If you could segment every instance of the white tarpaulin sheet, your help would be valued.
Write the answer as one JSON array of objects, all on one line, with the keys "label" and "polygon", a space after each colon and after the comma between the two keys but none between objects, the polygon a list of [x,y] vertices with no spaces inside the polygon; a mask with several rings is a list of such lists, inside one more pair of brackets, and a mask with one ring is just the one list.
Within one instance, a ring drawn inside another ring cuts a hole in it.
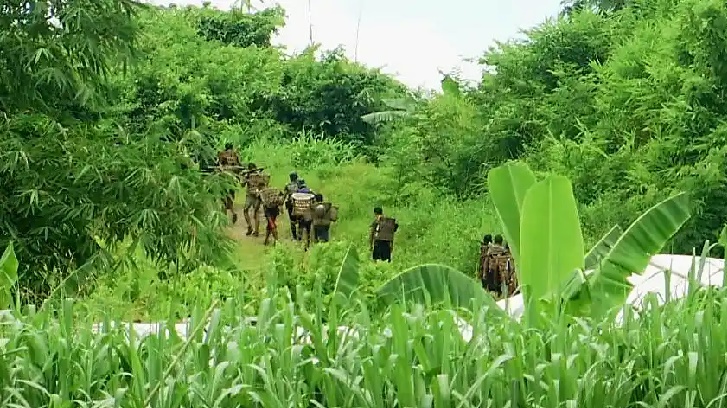
[{"label": "white tarpaulin sheet", "polygon": [[[674,255],[660,254],[651,258],[649,266],[640,274],[634,274],[628,279],[634,286],[626,302],[637,307],[647,293],[655,294],[660,304],[664,303],[668,298],[675,299],[682,297],[687,293],[689,282],[689,276],[693,275],[696,281],[702,285],[722,286],[724,277],[724,260],[712,258],[701,258],[688,255]],[[517,295],[510,298],[502,300],[496,303],[514,318],[519,319],[523,312],[523,300],[521,295]],[[124,323],[129,329],[133,329],[140,338],[156,332],[168,325],[160,323]],[[180,337],[184,338],[195,329],[186,322],[182,322],[175,325],[175,329]],[[472,338],[472,327],[461,319],[458,324],[464,339],[468,341]],[[353,330],[346,327],[339,327],[338,333],[342,335]],[[299,338],[306,335],[299,326],[298,331]],[[668,286],[665,271],[671,270]],[[100,331],[101,324],[94,324],[94,331]],[[0,310],[0,318],[4,314]],[[702,268],[699,263],[705,263]],[[10,317],[8,312],[5,317]]]}]

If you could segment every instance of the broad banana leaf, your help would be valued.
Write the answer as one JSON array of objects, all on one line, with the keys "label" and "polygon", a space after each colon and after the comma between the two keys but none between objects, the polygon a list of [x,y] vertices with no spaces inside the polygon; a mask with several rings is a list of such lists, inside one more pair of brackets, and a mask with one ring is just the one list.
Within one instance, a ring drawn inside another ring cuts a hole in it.
[{"label": "broad banana leaf", "polygon": [[618,240],[608,254],[601,262],[599,267],[588,277],[591,295],[594,302],[594,310],[600,314],[607,313],[614,307],[623,305],[632,287],[627,278],[633,273],[641,273],[648,265],[650,258],[659,252],[667,242],[691,216],[689,198],[686,193],[681,193],[658,203],[643,214],[633,223]]},{"label": "broad banana leaf", "polygon": [[384,284],[377,291],[377,296],[386,306],[399,302],[416,302],[424,304],[428,300],[433,303],[449,301],[451,306],[471,310],[476,305],[484,305],[505,317],[505,312],[499,308],[493,298],[481,288],[480,284],[458,270],[447,266],[431,264],[425,264],[408,269]]},{"label": "broad banana leaf", "polygon": [[354,292],[357,289],[359,277],[359,258],[356,249],[352,246],[350,246],[347,251],[340,268],[334,287],[334,291],[336,298],[340,295],[348,299]]},{"label": "broad banana leaf", "polygon": [[526,164],[518,162],[510,162],[490,170],[488,176],[488,188],[502,226],[504,234],[517,264],[520,262],[520,230],[522,206],[527,192],[536,182],[535,176]]},{"label": "broad banana leaf", "polygon": [[609,252],[623,232],[620,226],[616,225],[603,236],[591,249],[585,256],[584,265],[584,271],[579,270],[575,270],[567,281],[563,288],[562,295],[563,300],[566,301],[566,310],[569,315],[585,316],[590,314],[590,307],[591,301],[587,277],[597,267],[599,263]]},{"label": "broad banana leaf", "polygon": [[584,244],[578,216],[577,206],[569,179],[563,176],[550,176],[534,185],[528,191],[523,202],[521,218],[521,259],[519,263],[519,279],[528,304],[531,300],[551,297],[561,292],[575,270],[582,270],[584,259]]},{"label": "broad banana leaf", "polygon": [[586,271],[596,268],[602,259],[606,257],[622,234],[624,232],[619,225],[615,225],[612,229],[607,232],[591,249],[585,256],[584,267]]},{"label": "broad banana leaf", "polygon": [[6,248],[0,260],[0,310],[9,308],[12,302],[11,291],[12,286],[17,282],[17,272],[19,264],[15,254],[12,242],[10,242]]}]

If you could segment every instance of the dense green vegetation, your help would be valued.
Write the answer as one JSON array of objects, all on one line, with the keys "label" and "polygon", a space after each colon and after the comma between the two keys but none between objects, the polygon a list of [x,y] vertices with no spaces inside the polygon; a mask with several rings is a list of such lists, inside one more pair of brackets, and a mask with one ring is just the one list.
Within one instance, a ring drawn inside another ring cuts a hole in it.
[{"label": "dense green vegetation", "polygon": [[[689,217],[670,244],[674,252],[687,253],[716,237],[727,220],[727,143],[723,97],[727,89],[727,5],[714,0],[575,1],[557,19],[530,30],[526,41],[499,44],[483,55],[484,76],[478,87],[466,88],[447,75],[438,94],[411,90],[387,75],[348,60],[340,50],[289,55],[271,45],[271,36],[284,22],[283,9],[218,11],[207,8],[153,8],[125,0],[0,2],[0,249],[12,242],[18,261],[15,317],[0,317],[0,400],[8,406],[73,406],[72,400],[95,406],[395,406],[599,406],[723,406],[724,293],[694,291],[684,302],[656,305],[622,326],[590,310],[591,298],[601,306],[620,298],[598,276],[625,280],[624,258],[642,267],[645,254],[619,253],[578,286],[589,298],[566,299],[577,306],[563,315],[556,310],[532,328],[496,313],[490,299],[472,290],[436,309],[409,303],[380,308],[401,286],[381,284],[403,270],[421,264],[446,264],[464,273],[447,275],[463,288],[476,270],[481,235],[522,225],[522,231],[538,231],[537,219],[548,213],[534,205],[528,216],[508,224],[488,174],[511,158],[523,161],[554,188],[572,180],[573,198],[559,215],[570,253],[562,264],[538,265],[536,250],[523,267],[544,296],[578,267],[589,266],[582,253],[616,225],[627,226],[646,210],[684,190],[691,198],[689,211],[675,204],[683,216],[659,231],[659,245]],[[200,172],[226,142],[235,142],[244,158],[266,168],[281,188],[292,169],[342,208],[331,242],[304,253],[290,242],[267,250],[257,241],[231,239],[219,197],[236,183],[230,176]],[[139,345],[127,345],[120,333],[90,334],[87,319],[178,319],[192,314],[196,324],[211,316],[214,327],[187,340],[154,335]],[[400,221],[392,265],[367,262],[367,228],[376,204]],[[356,298],[339,304],[342,272],[351,273],[355,249],[363,259],[355,264]],[[323,324],[360,327],[358,340],[334,340]],[[472,341],[462,340],[453,321],[454,309],[476,328]],[[449,268],[415,268],[407,275],[436,282]],[[311,347],[292,344],[291,335],[299,326],[313,334]],[[258,316],[258,326],[239,324],[240,315]],[[462,309],[466,296],[484,303]],[[532,234],[526,237],[529,243],[546,242]],[[74,308],[64,295],[81,298]],[[9,299],[0,290],[0,307]]]}]

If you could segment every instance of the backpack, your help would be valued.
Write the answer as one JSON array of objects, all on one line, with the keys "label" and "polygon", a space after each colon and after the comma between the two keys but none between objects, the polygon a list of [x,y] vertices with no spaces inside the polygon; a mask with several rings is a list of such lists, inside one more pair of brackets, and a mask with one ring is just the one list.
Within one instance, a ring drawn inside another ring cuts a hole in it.
[{"label": "backpack", "polygon": [[313,220],[316,225],[329,225],[337,220],[337,207],[333,206],[330,202],[322,202],[313,205]]},{"label": "backpack", "polygon": [[291,197],[293,201],[293,210],[292,214],[295,216],[306,216],[310,215],[311,206],[315,197],[313,194],[303,193],[292,193]]},{"label": "backpack", "polygon": [[261,172],[253,172],[248,175],[246,185],[248,194],[254,195],[259,193],[262,190],[267,188],[269,184],[270,180],[270,175],[265,174]]},{"label": "backpack", "polygon": [[280,206],[282,203],[282,192],[275,188],[267,188],[262,190],[260,194],[263,205],[269,208],[274,207]]},{"label": "backpack", "polygon": [[313,213],[315,219],[317,220],[321,220],[325,219],[329,209],[324,203],[319,203],[314,206]]},{"label": "backpack", "polygon": [[487,259],[487,263],[486,276],[488,281],[495,285],[491,289],[498,293],[501,293],[503,282],[507,282],[509,278],[511,266],[509,253],[499,247],[491,247]]},{"label": "backpack", "polygon": [[382,217],[377,221],[376,228],[374,238],[381,241],[393,241],[394,235],[396,231],[396,220],[393,218],[386,217]]},{"label": "backpack", "polygon": [[236,152],[226,150],[219,153],[218,157],[220,166],[240,166],[240,161],[239,157]]}]

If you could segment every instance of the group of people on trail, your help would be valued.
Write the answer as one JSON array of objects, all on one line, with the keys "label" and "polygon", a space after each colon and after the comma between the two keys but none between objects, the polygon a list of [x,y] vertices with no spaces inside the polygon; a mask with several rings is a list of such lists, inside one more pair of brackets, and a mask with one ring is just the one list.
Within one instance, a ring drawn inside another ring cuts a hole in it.
[{"label": "group of people on trail", "polygon": [[338,207],[329,202],[324,201],[323,195],[312,191],[303,179],[299,178],[297,172],[290,172],[289,177],[289,182],[284,188],[282,194],[285,207],[289,217],[292,240],[304,241],[304,247],[307,251],[313,236],[313,242],[328,242],[330,238],[330,228],[332,223],[337,221]]},{"label": "group of people on trail", "polygon": [[[246,190],[246,197],[243,212],[247,227],[246,235],[258,237],[260,224],[259,211],[262,206],[266,222],[266,232],[264,244],[268,245],[272,237],[273,243],[279,240],[277,228],[277,219],[280,214],[282,205],[286,208],[290,221],[293,240],[305,241],[305,250],[309,248],[312,236],[314,242],[329,242],[331,223],[337,220],[338,207],[329,202],[324,201],[323,195],[315,193],[308,187],[303,179],[299,179],[297,173],[290,173],[290,181],[282,190],[270,186],[270,176],[264,172],[264,168],[257,167],[255,163],[249,163],[244,167],[232,143],[227,143],[224,150],[218,153],[218,165],[221,171],[230,171],[239,176]],[[223,200],[225,210],[232,212],[233,224],[237,222],[238,216],[234,209],[235,190],[229,190]]]},{"label": "group of people on trail", "polygon": [[[274,243],[278,241],[277,220],[283,205],[286,209],[290,223],[290,229],[293,240],[304,241],[304,249],[308,249],[312,242],[329,242],[331,224],[337,220],[338,207],[324,200],[323,194],[312,191],[303,179],[295,172],[290,173],[288,182],[282,190],[270,187],[270,176],[264,173],[264,168],[258,168],[253,162],[243,166],[239,156],[232,143],[227,143],[224,150],[218,153],[217,165],[221,171],[229,171],[239,176],[246,189],[246,199],[243,213],[247,227],[247,236],[259,236],[259,208],[263,207],[266,224],[266,233],[264,244],[268,245],[272,237]],[[394,234],[398,231],[399,225],[395,219],[385,216],[381,207],[375,207],[374,212],[374,220],[370,227],[369,243],[373,259],[391,262]],[[223,200],[225,211],[231,211],[233,224],[237,222],[238,216],[234,209],[235,190],[229,190]]]},{"label": "group of people on trail", "polygon": [[512,254],[508,246],[504,241],[502,236],[498,234],[493,238],[491,234],[485,235],[481,244],[480,267],[480,278],[484,289],[490,292],[497,298],[509,297],[517,293],[518,289],[518,284]]}]

